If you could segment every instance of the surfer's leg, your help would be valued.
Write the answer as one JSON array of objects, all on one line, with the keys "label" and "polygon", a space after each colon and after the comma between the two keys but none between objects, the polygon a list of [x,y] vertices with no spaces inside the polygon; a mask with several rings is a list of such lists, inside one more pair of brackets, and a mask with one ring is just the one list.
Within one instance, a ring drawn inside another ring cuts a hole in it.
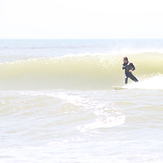
[{"label": "surfer's leg", "polygon": [[129,77],[130,79],[136,82],[138,82],[138,79],[132,74],[130,74]]},{"label": "surfer's leg", "polygon": [[125,84],[129,83],[128,82],[128,77],[126,75],[125,80]]}]

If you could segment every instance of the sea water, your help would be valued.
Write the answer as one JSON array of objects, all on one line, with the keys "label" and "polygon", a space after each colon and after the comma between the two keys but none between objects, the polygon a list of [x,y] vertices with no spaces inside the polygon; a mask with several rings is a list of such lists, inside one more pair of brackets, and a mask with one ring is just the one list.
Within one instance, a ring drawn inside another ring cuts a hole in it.
[{"label": "sea water", "polygon": [[[0,162],[18,163],[27,162],[85,163],[118,162],[163,162],[163,122],[163,40],[0,40],[0,132]],[[135,83],[130,80],[128,85],[124,87],[124,81],[123,72],[121,68],[123,56],[128,56],[130,62],[134,63],[136,70],[132,73],[139,79],[139,83]],[[128,89],[118,90],[114,90],[112,86],[121,86]]]}]

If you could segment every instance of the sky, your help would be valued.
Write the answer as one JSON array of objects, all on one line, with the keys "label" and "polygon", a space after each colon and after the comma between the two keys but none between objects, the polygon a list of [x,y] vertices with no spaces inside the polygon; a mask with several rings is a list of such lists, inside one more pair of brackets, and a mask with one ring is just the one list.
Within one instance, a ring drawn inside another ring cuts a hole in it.
[{"label": "sky", "polygon": [[163,39],[163,24],[162,17],[163,13],[162,6],[162,0],[0,0],[0,39]]}]

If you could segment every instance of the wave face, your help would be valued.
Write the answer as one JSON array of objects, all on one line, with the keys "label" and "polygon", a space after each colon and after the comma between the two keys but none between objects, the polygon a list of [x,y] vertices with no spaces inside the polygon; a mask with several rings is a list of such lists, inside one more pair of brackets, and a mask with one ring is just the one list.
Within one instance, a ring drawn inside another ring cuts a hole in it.
[{"label": "wave face", "polygon": [[[72,55],[59,57],[39,58],[2,63],[0,65],[0,89],[110,89],[114,85],[123,85],[124,81],[123,74],[124,73],[121,68],[122,60],[122,54],[113,55],[103,54],[90,54],[86,55]],[[163,73],[162,62],[163,64],[163,54],[157,53],[145,53],[129,54],[128,56],[130,61],[133,62],[136,67],[134,74],[141,82],[148,81],[154,81],[149,79],[154,77],[156,83],[163,79],[162,77],[156,78],[156,76],[161,76]]]}]

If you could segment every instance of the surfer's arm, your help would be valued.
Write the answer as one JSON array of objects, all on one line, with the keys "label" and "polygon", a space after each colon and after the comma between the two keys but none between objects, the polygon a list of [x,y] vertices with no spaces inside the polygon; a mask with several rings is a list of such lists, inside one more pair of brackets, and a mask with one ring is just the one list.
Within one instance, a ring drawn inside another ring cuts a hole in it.
[{"label": "surfer's arm", "polygon": [[124,70],[127,66],[127,64],[122,64],[122,69]]},{"label": "surfer's arm", "polygon": [[135,65],[134,67],[133,63],[130,63],[131,69],[129,71],[131,72],[135,70]]}]

